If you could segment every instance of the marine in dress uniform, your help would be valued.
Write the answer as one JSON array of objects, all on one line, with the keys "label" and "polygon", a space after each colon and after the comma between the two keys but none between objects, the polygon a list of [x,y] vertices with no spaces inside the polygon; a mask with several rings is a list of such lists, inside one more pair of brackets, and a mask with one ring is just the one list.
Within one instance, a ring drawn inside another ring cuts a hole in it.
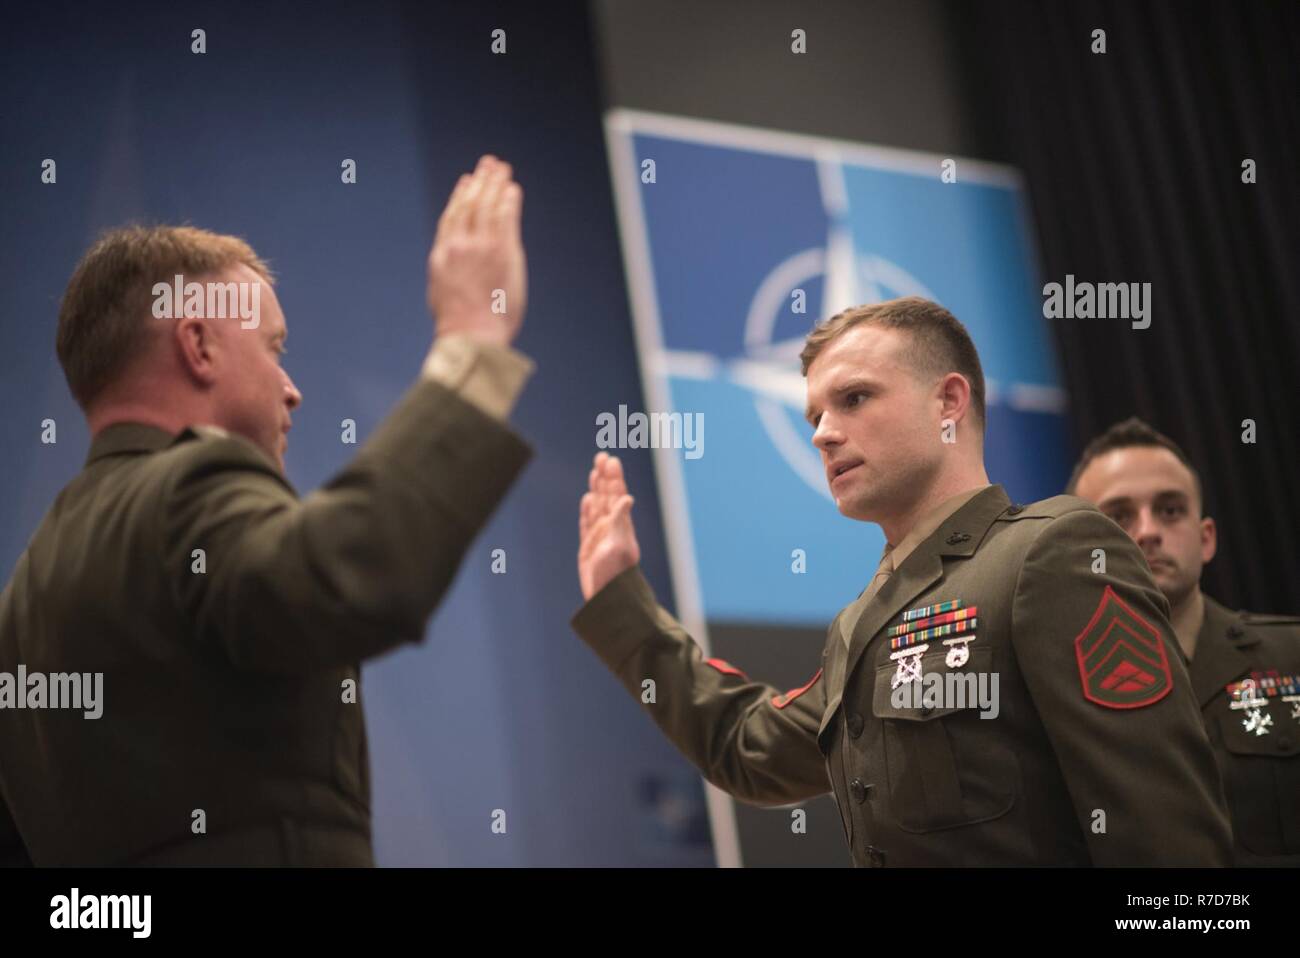
[{"label": "marine in dress uniform", "polygon": [[[504,420],[533,364],[512,350],[454,336],[438,338],[421,376],[345,469],[325,487],[301,500],[270,458],[251,443],[212,427],[193,427],[175,435],[133,422],[110,426],[94,438],[84,469],[60,494],[32,538],[0,600],[0,672],[103,672],[103,716],[87,721],[80,710],[0,709],[0,838],[9,860],[46,865],[206,864],[372,865],[369,766],[361,698],[345,694],[363,660],[424,638],[426,621],[450,585],[464,553],[531,455]],[[194,833],[195,810],[202,810],[205,833]],[[194,572],[197,549],[203,549],[206,571]]]},{"label": "marine in dress uniform", "polygon": [[[423,638],[428,618],[449,586],[466,551],[531,455],[506,421],[533,363],[510,348],[526,310],[526,265],[520,230],[522,193],[508,165],[489,155],[459,180],[441,217],[429,257],[427,299],[438,332],[417,380],[337,477],[301,501],[283,475],[284,434],[302,397],[278,359],[288,332],[265,265],[244,241],[189,227],[131,227],[106,233],[81,259],[63,297],[56,340],[60,363],[94,436],[84,469],[57,495],[0,595],[0,672],[103,674],[97,719],[67,708],[0,708],[0,860],[49,865],[195,864],[246,865],[373,865],[367,745],[359,686],[361,661]],[[226,315],[149,316],[145,294],[151,276],[180,274],[267,284],[254,324],[225,327]],[[499,291],[509,293],[510,311],[488,310]]]},{"label": "marine in dress uniform", "polygon": [[1217,553],[1217,524],[1206,513],[1200,476],[1180,446],[1135,416],[1113,425],[1088,443],[1067,487],[1092,502],[1121,526],[1143,551],[1159,588],[1165,593],[1204,722],[1221,771],[1233,828],[1237,865],[1300,865],[1300,618],[1229,611],[1199,588],[1204,565]]},{"label": "marine in dress uniform", "polygon": [[[872,585],[830,624],[820,664],[806,685],[786,693],[750,679],[731,664],[710,659],[658,601],[636,565],[615,576],[577,612],[572,626],[639,702],[647,678],[657,683],[655,701],[642,707],[707,780],[746,803],[778,806],[833,791],[853,863],[860,866],[1077,865],[1227,865],[1231,857],[1231,839],[1220,777],[1168,618],[1168,606],[1133,541],[1091,505],[1070,495],[1014,506],[1000,486],[991,485],[951,498],[920,523],[920,541],[888,549]],[[933,673],[996,673],[999,700],[996,717],[983,717],[976,702],[902,700],[894,692]]]}]

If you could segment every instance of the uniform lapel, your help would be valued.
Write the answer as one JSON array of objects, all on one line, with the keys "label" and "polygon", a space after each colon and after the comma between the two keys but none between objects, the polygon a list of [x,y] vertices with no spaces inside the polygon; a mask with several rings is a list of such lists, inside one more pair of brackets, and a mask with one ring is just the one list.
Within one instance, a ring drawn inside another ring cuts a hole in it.
[{"label": "uniform lapel", "polygon": [[[840,628],[852,630],[847,652],[848,659],[841,673],[843,678],[831,692],[831,697],[819,730],[819,736],[824,732],[841,701],[843,688],[847,686],[857,665],[873,639],[891,619],[900,614],[910,602],[932,586],[944,573],[944,556],[968,557],[975,552],[995,518],[1007,509],[1010,502],[1001,486],[994,485],[975,496],[946,520],[906,558],[870,601],[864,602],[861,597],[840,616]],[[833,654],[844,655],[844,642],[835,635]]]},{"label": "uniform lapel", "polygon": [[1237,616],[1208,596],[1204,596],[1204,616],[1189,669],[1193,689],[1199,704],[1203,709],[1218,692],[1224,691],[1227,684],[1239,678],[1252,668],[1252,658],[1247,650],[1255,644],[1238,620]]},{"label": "uniform lapel", "polygon": [[[839,634],[829,637],[828,643],[829,651],[826,662],[824,679],[827,683],[828,705],[823,715],[818,732],[819,745],[824,733],[841,702],[843,689],[843,670],[847,653],[845,643]],[[846,610],[845,617],[851,610]]]},{"label": "uniform lapel", "polygon": [[837,708],[842,697],[846,661],[854,623],[858,621],[869,602],[864,588],[863,593],[839,615],[835,628],[836,634],[829,637],[828,642],[830,650],[826,665],[826,676],[829,702],[819,732],[819,737]]}]

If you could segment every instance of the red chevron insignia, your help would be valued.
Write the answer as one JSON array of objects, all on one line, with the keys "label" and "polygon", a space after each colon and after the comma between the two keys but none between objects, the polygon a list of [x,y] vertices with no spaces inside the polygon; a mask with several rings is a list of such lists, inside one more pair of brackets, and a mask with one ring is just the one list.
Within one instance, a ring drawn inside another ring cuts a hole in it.
[{"label": "red chevron insignia", "polygon": [[1085,698],[1099,705],[1117,709],[1137,708],[1152,704],[1167,695],[1172,688],[1172,676],[1164,642],[1159,631],[1124,603],[1108,584],[1090,622],[1075,639],[1075,650]]}]

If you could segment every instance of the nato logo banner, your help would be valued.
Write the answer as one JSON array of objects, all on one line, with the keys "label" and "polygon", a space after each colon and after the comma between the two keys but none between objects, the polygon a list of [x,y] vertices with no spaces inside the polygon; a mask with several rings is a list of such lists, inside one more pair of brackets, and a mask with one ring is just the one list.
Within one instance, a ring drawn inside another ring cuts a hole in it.
[{"label": "nato logo banner", "polygon": [[1068,474],[1064,397],[1039,294],[1040,287],[1023,183],[1011,168],[958,158],[945,165],[945,157],[619,109],[606,115],[606,129],[648,413],[703,414],[699,448],[656,447],[654,457],[664,507],[680,617],[692,629],[714,621],[824,626],[871,581],[884,543],[877,526],[846,519],[835,509],[804,413],[805,387],[797,356],[812,325],[849,306],[915,294],[941,302],[968,327],[980,353],[988,385],[987,469],[1015,500],[1030,501],[1059,493]]}]

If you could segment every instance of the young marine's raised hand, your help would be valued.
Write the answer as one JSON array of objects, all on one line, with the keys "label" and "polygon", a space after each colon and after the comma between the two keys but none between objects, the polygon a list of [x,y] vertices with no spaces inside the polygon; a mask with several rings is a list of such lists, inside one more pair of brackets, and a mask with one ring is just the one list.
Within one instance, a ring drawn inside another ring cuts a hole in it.
[{"label": "young marine's raised hand", "polygon": [[581,498],[580,511],[578,573],[584,599],[589,599],[619,574],[640,561],[640,551],[631,517],[634,499],[628,492],[621,464],[617,457],[602,452],[596,455],[589,477],[589,491]]}]

